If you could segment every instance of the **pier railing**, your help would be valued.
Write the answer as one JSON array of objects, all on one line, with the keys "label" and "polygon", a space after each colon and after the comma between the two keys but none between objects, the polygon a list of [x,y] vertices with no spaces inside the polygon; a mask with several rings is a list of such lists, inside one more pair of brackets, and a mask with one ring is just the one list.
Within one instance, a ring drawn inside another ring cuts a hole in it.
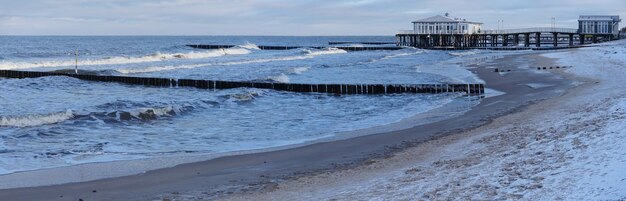
[{"label": "pier railing", "polygon": [[[512,29],[492,30],[482,30],[475,34],[489,34],[487,35],[496,34],[511,34],[534,33],[565,33],[574,34],[578,33],[578,29],[566,28],[539,27],[533,28]],[[447,31],[448,30],[438,31],[434,31],[430,33],[419,33],[412,30],[400,30],[397,34],[468,34],[468,30],[464,31],[453,30]]]},{"label": "pier railing", "polygon": [[510,29],[496,30],[483,30],[482,29],[481,34],[507,34],[526,33],[569,33],[573,34],[578,33],[578,29],[567,28],[563,28],[541,27],[536,27],[534,28]]},{"label": "pier railing", "polygon": [[484,84],[310,84],[288,83],[275,83],[259,82],[237,81],[203,80],[181,79],[138,77],[95,75],[65,73],[3,70],[0,70],[0,77],[9,78],[33,78],[49,76],[66,76],[89,81],[111,82],[158,87],[193,87],[203,89],[225,89],[240,88],[244,87],[251,88],[270,89],[284,91],[310,93],[352,94],[386,94],[409,93],[455,93],[478,94],[484,94],[485,88]]},{"label": "pier railing", "polygon": [[401,30],[397,32],[399,33],[397,34],[467,34],[470,32],[467,30],[437,30],[426,33],[427,32],[417,32],[413,30]]}]

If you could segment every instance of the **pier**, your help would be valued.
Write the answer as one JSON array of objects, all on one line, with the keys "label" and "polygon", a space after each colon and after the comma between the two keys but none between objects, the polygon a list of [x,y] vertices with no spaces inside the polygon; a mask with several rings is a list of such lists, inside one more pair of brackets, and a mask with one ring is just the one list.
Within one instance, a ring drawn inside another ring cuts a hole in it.
[{"label": "pier", "polygon": [[24,71],[0,70],[0,77],[21,79],[26,78],[35,78],[49,76],[66,76],[88,81],[111,82],[136,85],[173,88],[180,87],[193,87],[203,89],[214,89],[250,88],[269,89],[283,91],[306,93],[325,93],[342,95],[359,94],[388,94],[411,93],[430,93],[434,94],[443,93],[464,93],[470,95],[477,95],[484,94],[485,90],[484,84],[316,84],[282,83],[259,82],[237,81],[204,80],[182,79],[160,78],[118,76],[100,75],[78,74],[58,72],[44,72]]},{"label": "pier", "polygon": [[578,28],[559,28],[554,24],[550,27],[527,28],[517,29],[501,29],[499,24],[498,30],[483,30],[481,22],[469,21],[463,18],[450,17],[447,12],[444,16],[440,15],[413,21],[413,30],[400,31],[396,36],[397,46],[406,47],[413,47],[429,49],[442,49],[446,50],[459,49],[493,49],[497,50],[516,49],[550,49],[569,48],[583,45],[587,43],[596,43],[606,41],[614,40],[619,38],[619,22],[622,20],[617,15],[581,15],[578,21],[579,23]]},{"label": "pier", "polygon": [[402,31],[396,35],[398,46],[406,46],[422,48],[427,48],[446,47],[454,49],[473,48],[495,48],[499,47],[500,49],[513,48],[530,49],[531,47],[538,48],[542,47],[542,44],[548,44],[554,47],[564,47],[558,45],[565,43],[568,48],[577,45],[583,45],[586,43],[595,43],[601,40],[614,40],[613,34],[579,34],[578,29],[558,28],[529,28],[527,29],[516,29],[493,31],[483,31],[478,33],[468,34],[457,34],[453,33],[449,34],[422,34],[411,31]]},{"label": "pier", "polygon": [[[402,47],[396,46],[392,46],[380,47],[382,46],[363,47],[335,46],[331,47],[315,46],[267,46],[259,45],[258,48],[262,50],[288,50],[305,48],[314,49],[318,49],[335,48],[347,51],[364,51],[387,50],[399,50],[404,48]],[[186,45],[186,46],[199,49],[223,49],[237,47],[236,45],[210,45],[194,44]]]}]

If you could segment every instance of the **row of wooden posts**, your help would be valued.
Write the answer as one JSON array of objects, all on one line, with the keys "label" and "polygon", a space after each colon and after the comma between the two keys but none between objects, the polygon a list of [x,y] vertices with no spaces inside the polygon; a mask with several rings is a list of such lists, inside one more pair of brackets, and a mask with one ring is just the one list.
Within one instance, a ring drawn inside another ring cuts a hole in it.
[{"label": "row of wooden posts", "polygon": [[[262,50],[289,50],[303,48],[321,49],[328,48],[335,48],[347,51],[364,51],[387,50],[398,50],[403,49],[403,47],[389,46],[342,46],[334,47],[312,46],[307,47],[303,46],[265,46],[259,45],[258,48]],[[225,49],[229,48],[236,47],[235,45],[186,45],[189,47],[200,49]]]},{"label": "row of wooden posts", "polygon": [[484,84],[313,84],[279,83],[251,82],[208,80],[179,79],[161,78],[136,77],[118,76],[96,75],[47,72],[19,71],[7,70],[0,70],[0,77],[11,78],[34,78],[48,76],[68,76],[83,80],[94,81],[123,83],[127,84],[153,86],[160,87],[192,87],[204,89],[227,89],[244,87],[253,88],[269,89],[294,92],[310,92],[340,94],[384,94],[407,93],[449,93],[453,92],[471,94],[484,94]]}]

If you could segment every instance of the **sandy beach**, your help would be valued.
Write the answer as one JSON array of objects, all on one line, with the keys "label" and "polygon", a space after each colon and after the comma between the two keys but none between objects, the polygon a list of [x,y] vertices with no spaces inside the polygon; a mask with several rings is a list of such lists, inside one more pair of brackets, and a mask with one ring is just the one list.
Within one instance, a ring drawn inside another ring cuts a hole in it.
[{"label": "sandy beach", "polygon": [[[625,91],[616,86],[623,74],[620,68],[624,61],[616,60],[600,67],[594,66],[594,60],[582,62],[576,59],[591,55],[602,54],[624,42],[620,41],[605,46],[550,52],[531,52],[499,58],[467,67],[488,83],[487,87],[505,94],[486,98],[466,114],[443,121],[416,126],[412,128],[273,151],[229,156],[198,162],[187,163],[170,168],[158,169],[135,175],[88,181],[77,182],[63,177],[46,176],[79,172],[83,175],[101,175],[113,167],[133,164],[124,162],[96,164],[44,171],[24,172],[0,177],[23,182],[25,186],[0,190],[0,197],[15,200],[203,200],[211,199],[244,200],[318,200],[337,199],[341,200],[432,199],[468,198],[473,199],[545,199],[582,198],[588,193],[611,199],[624,198],[620,186],[598,189],[592,184],[612,182],[619,184],[624,175],[612,175],[614,168],[624,163],[618,143],[602,146],[604,141],[616,137],[623,140],[624,132],[618,129],[624,115],[622,110]],[[569,66],[565,69],[535,70],[537,66]],[[68,183],[68,184],[32,187],[39,183]],[[613,167],[589,171],[589,164],[596,166]],[[602,149],[602,158],[595,157],[595,149]],[[506,72],[495,73],[495,67]],[[433,113],[445,111],[437,108]]]},{"label": "sandy beach", "polygon": [[[572,64],[574,68],[555,72],[569,79],[577,80],[576,86],[561,96],[530,105],[516,112],[502,116],[483,126],[426,142],[399,152],[388,158],[372,160],[369,164],[346,170],[321,173],[284,182],[267,191],[228,197],[224,200],[287,200],[295,198],[306,200],[446,200],[452,199],[507,200],[626,200],[626,188],[622,185],[626,180],[626,174],[621,170],[626,164],[624,147],[626,138],[623,128],[625,124],[626,94],[620,83],[624,76],[624,40],[597,47],[543,54],[551,58],[558,58],[557,64]],[[598,65],[597,61],[588,58],[607,59],[611,62]]]}]

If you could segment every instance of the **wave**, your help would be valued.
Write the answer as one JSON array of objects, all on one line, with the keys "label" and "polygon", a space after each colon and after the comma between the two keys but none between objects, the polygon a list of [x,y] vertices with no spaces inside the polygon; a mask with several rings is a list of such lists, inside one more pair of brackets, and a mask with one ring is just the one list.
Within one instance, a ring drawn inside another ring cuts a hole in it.
[{"label": "wave", "polygon": [[290,68],[289,73],[294,74],[301,74],[309,70],[311,68],[309,67],[295,67],[291,69]]},{"label": "wave", "polygon": [[317,56],[318,55],[337,54],[343,54],[348,52],[345,50],[340,49],[336,48],[326,48],[324,49],[316,50],[306,49],[301,52],[305,53],[307,55]]},{"label": "wave", "polygon": [[260,48],[255,44],[248,42],[245,43],[245,44],[237,46],[239,47],[252,50],[260,50]]},{"label": "wave", "polygon": [[[222,49],[206,51],[195,51],[184,53],[160,53],[160,52],[140,57],[126,57],[122,56],[114,57],[108,57],[103,59],[87,60],[78,60],[78,66],[108,65],[131,64],[136,63],[155,62],[176,59],[196,59],[217,57],[229,55],[242,55],[251,53],[250,50],[243,48],[229,48],[227,49]],[[47,61],[31,63],[27,62],[22,62],[0,61],[0,69],[21,69],[45,67],[54,67],[75,66],[75,60],[66,60],[64,61]]]},{"label": "wave", "polygon": [[123,74],[147,73],[151,72],[155,72],[171,70],[184,69],[191,69],[200,67],[205,66],[209,66],[212,64],[194,64],[190,65],[180,65],[162,66],[158,66],[143,68],[138,68],[120,69],[114,70],[116,71]]},{"label": "wave", "polygon": [[43,125],[59,123],[70,119],[74,117],[75,115],[72,110],[67,109],[65,112],[61,112],[44,115],[31,115],[20,117],[0,117],[0,127],[30,127]]},{"label": "wave", "polygon": [[279,74],[281,75],[273,76],[271,76],[267,78],[268,81],[282,83],[289,83],[290,81],[289,77],[283,73]]},{"label": "wave", "polygon": [[[116,111],[107,113],[106,116],[114,118],[118,121],[126,121],[135,119],[147,121],[148,120],[153,120],[157,119],[161,117],[173,116],[177,114],[180,114],[188,109],[186,107],[174,106],[169,105],[169,106],[160,107],[154,108],[150,107],[134,109],[129,111]],[[101,116],[101,114],[91,114],[97,116]]]},{"label": "wave", "polygon": [[257,98],[261,96],[263,96],[265,91],[261,90],[247,90],[242,93],[229,94],[229,95],[222,96],[226,101],[235,102],[248,102],[252,101]]},{"label": "wave", "polygon": [[384,56],[380,58],[376,59],[372,59],[364,63],[372,63],[385,60],[392,59],[394,58],[408,56],[415,55],[419,54],[424,53],[426,52],[422,50],[418,51],[412,52],[408,52],[396,54]]},{"label": "wave", "polygon": [[335,54],[339,54],[348,53],[344,50],[333,48],[329,49],[319,50],[303,50],[304,55],[288,56],[283,57],[265,58],[254,59],[248,60],[236,61],[217,63],[207,63],[199,64],[181,65],[159,66],[143,68],[116,69],[118,70],[115,70],[123,74],[146,73],[173,70],[186,69],[190,69],[202,67],[213,66],[223,66],[240,65],[260,63],[265,63],[281,61],[289,61],[309,59],[315,58],[315,56],[324,55]]}]

